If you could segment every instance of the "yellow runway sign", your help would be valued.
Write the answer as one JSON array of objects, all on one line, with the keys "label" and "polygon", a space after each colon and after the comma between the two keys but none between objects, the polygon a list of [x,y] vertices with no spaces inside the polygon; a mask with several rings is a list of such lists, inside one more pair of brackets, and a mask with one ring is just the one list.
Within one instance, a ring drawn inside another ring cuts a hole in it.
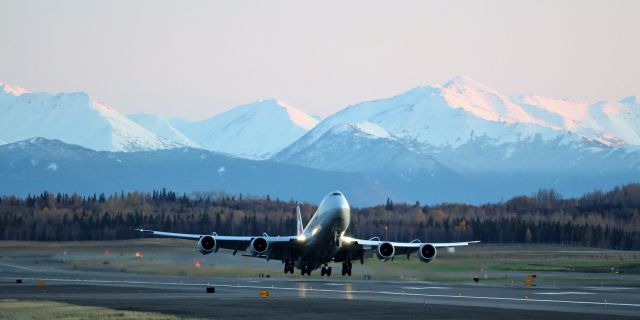
[{"label": "yellow runway sign", "polygon": [[260,293],[260,297],[263,298],[268,298],[269,296],[269,291],[265,290],[261,290]]}]

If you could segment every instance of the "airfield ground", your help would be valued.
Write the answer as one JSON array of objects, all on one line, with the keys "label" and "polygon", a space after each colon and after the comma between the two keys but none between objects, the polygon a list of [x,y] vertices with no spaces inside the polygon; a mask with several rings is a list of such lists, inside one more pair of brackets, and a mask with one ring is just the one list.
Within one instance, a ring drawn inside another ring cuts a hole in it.
[{"label": "airfield ground", "polygon": [[[426,265],[414,258],[398,257],[392,262],[383,262],[372,259],[366,260],[364,265],[354,264],[354,277],[320,277],[317,271],[310,277],[283,274],[279,262],[236,256],[226,252],[203,256],[195,251],[193,242],[164,239],[144,239],[140,240],[105,242],[40,243],[32,242],[0,242],[0,310],[0,317],[22,318],[15,303],[46,303],[53,301],[84,307],[100,307],[121,310],[159,313],[149,318],[168,316],[192,318],[215,318],[320,319],[331,315],[357,319],[420,318],[441,319],[547,319],[552,316],[567,319],[601,319],[640,316],[640,253],[542,245],[524,245],[504,246],[482,245],[457,249],[454,254],[442,250],[435,261]],[[532,287],[525,286],[527,274],[537,274]],[[263,290],[269,291],[269,298],[261,298],[258,293]],[[205,293],[206,286],[216,287],[216,293]]]}]

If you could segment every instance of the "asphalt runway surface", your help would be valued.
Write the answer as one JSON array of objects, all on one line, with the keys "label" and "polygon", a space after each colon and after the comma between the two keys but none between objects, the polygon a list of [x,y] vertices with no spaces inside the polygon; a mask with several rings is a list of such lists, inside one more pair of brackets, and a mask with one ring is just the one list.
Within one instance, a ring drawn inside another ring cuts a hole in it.
[{"label": "asphalt runway surface", "polygon": [[[577,283],[572,285],[531,287],[477,283],[352,280],[347,277],[311,278],[287,278],[283,276],[268,278],[214,278],[65,270],[52,267],[34,268],[2,263],[0,267],[0,299],[49,300],[89,306],[101,306],[118,309],[167,313],[185,317],[223,319],[318,319],[330,317],[353,319],[394,319],[398,318],[459,319],[547,319],[554,317],[561,319],[615,319],[640,317],[640,288],[631,286],[601,286]],[[269,298],[260,298],[261,290],[269,291]],[[206,286],[215,287],[215,293],[206,293]],[[23,279],[21,284],[16,283],[16,279]],[[39,284],[37,280],[44,280],[44,284]]]}]

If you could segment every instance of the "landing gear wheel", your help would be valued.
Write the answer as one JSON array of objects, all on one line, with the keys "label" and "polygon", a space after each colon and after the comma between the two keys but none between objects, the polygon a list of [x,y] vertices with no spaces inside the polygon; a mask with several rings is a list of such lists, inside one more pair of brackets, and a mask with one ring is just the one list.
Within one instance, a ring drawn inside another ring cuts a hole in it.
[{"label": "landing gear wheel", "polygon": [[301,271],[301,275],[305,275],[305,272],[309,277],[311,274],[311,267],[306,265],[302,267]]},{"label": "landing gear wheel", "polygon": [[342,276],[347,275],[351,276],[352,264],[353,263],[346,263],[346,262],[342,264]]},{"label": "landing gear wheel", "polygon": [[327,266],[322,266],[321,271],[321,276],[330,276],[331,274],[332,268]]},{"label": "landing gear wheel", "polygon": [[288,271],[289,272],[292,274],[294,273],[294,264],[295,263],[287,261],[289,262],[285,262],[284,271],[285,275]]}]

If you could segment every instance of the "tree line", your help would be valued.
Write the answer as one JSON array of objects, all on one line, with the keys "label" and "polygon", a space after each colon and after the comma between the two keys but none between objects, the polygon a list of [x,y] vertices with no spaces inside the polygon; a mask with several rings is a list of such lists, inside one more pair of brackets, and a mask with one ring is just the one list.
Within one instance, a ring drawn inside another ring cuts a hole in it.
[{"label": "tree line", "polygon": [[[628,184],[606,192],[596,191],[577,198],[563,199],[555,190],[541,190],[531,196],[518,196],[504,202],[480,205],[449,203],[430,206],[419,204],[395,203],[388,199],[384,205],[362,208],[352,208],[351,224],[347,234],[360,238],[378,237],[392,241],[409,241],[415,239],[426,241],[455,241],[478,240],[488,243],[554,243],[627,250],[640,250],[640,184]],[[235,235],[290,235],[296,232],[295,202],[276,199],[236,196],[208,193],[180,194],[165,189],[147,193],[139,192],[91,195],[43,193],[24,197],[0,196],[0,240],[68,241],[129,239],[142,237],[133,229],[138,227],[187,233],[212,233]],[[311,204],[301,204],[304,222],[308,221],[317,208]]]}]

